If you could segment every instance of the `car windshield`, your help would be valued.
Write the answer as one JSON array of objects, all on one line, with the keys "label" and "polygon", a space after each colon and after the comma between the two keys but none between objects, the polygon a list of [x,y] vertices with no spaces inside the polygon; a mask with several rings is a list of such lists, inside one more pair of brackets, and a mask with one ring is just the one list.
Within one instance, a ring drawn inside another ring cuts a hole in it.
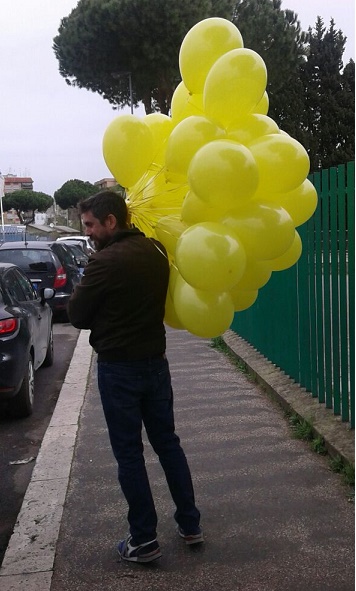
[{"label": "car windshield", "polygon": [[0,262],[5,262],[14,264],[21,268],[24,272],[39,271],[37,272],[50,270],[53,265],[52,253],[50,251],[38,249],[11,249],[1,250],[0,248]]},{"label": "car windshield", "polygon": [[74,244],[70,244],[69,246],[72,251],[75,255],[76,257],[85,259],[86,257],[85,253],[83,251],[80,246]]}]

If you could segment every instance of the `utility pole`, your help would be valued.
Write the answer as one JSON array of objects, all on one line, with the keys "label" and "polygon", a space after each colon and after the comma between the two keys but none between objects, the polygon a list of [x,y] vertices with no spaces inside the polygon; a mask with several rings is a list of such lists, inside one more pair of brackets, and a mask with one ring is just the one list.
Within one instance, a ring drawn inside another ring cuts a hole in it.
[{"label": "utility pole", "polygon": [[4,221],[3,202],[3,198],[5,194],[5,189],[4,191],[5,185],[5,180],[3,176],[0,171],[0,203],[1,219],[1,223],[2,231],[3,241],[5,241],[5,230]]},{"label": "utility pole", "polygon": [[132,87],[132,83],[131,72],[128,72],[129,82],[129,88],[130,100],[131,114],[133,114],[133,98]]}]

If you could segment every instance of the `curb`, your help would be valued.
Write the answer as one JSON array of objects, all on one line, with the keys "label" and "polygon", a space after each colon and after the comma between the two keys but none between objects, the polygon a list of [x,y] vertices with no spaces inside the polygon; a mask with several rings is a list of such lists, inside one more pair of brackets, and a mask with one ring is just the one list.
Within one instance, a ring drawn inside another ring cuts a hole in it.
[{"label": "curb", "polygon": [[354,432],[350,428],[347,423],[343,423],[340,418],[334,415],[332,409],[328,409],[303,388],[286,375],[277,367],[233,331],[229,329],[222,338],[232,354],[246,367],[257,383],[280,404],[284,410],[294,412],[301,418],[311,423],[315,433],[324,439],[326,448],[331,457],[340,456],[344,461],[354,464],[355,450]]},{"label": "curb", "polygon": [[83,329],[79,335],[72,359],[62,386],[55,409],[41,445],[33,472],[0,571],[1,591],[50,591],[51,582],[57,541],[69,480],[76,438],[79,426],[79,417],[85,395],[92,356],[92,349],[89,343],[89,331]]}]

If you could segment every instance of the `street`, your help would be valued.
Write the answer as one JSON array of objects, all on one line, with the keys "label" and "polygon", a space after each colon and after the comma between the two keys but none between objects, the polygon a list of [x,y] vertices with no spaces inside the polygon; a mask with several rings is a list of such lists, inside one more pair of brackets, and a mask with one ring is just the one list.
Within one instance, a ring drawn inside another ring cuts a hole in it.
[{"label": "street", "polygon": [[[0,406],[0,472],[1,476],[0,493],[0,566],[30,479],[36,457],[46,430],[49,423],[78,338],[79,331],[68,323],[54,323],[54,363],[52,367],[40,368],[35,375],[35,407],[32,416],[25,419],[15,420],[9,417],[6,412],[6,406]],[[19,461],[25,462],[20,464],[12,463]]]}]

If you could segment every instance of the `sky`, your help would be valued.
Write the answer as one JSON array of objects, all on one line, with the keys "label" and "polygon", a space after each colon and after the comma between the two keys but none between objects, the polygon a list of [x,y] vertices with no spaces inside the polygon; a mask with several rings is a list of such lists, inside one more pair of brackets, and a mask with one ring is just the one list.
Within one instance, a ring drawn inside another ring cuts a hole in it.
[{"label": "sky", "polygon": [[[119,114],[131,113],[129,108],[117,111],[97,93],[68,86],[58,70],[58,65],[52,47],[61,19],[69,14],[77,4],[77,0],[0,0],[0,7],[0,173],[21,176],[30,176],[34,182],[34,190],[53,195],[67,180],[76,179],[93,182],[112,176],[104,161],[102,153],[102,138],[109,123]],[[351,58],[355,60],[355,13],[354,0],[282,0],[282,8],[292,10],[298,14],[303,30],[315,24],[317,16],[321,16],[326,26],[334,19],[336,27],[347,37],[344,64]],[[143,117],[145,110],[141,107],[134,111],[136,116]]]}]

